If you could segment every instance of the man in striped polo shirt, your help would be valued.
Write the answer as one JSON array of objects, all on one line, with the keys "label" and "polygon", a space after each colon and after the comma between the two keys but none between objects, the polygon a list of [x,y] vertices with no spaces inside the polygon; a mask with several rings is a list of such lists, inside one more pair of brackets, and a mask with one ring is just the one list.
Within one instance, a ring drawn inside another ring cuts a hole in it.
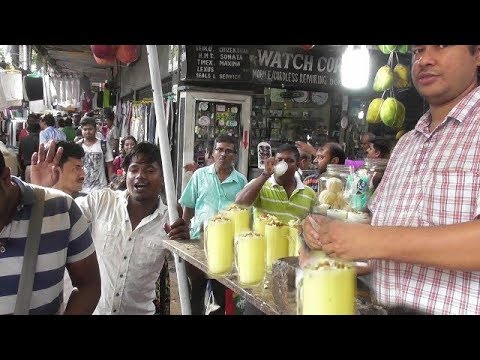
[{"label": "man in striped polo shirt", "polygon": [[[85,217],[72,198],[55,189],[44,188],[45,196],[43,219],[35,277],[29,314],[58,314],[63,296],[63,277],[66,266],[73,283],[77,288],[70,297],[64,314],[92,314],[100,297],[100,276],[95,250]],[[36,187],[10,175],[10,169],[6,167],[3,157],[0,153],[0,314],[13,314],[15,307],[27,236],[33,204],[36,200],[34,191]],[[40,157],[45,157],[43,145],[41,145]],[[37,163],[37,155],[33,154],[32,162]],[[49,154],[53,159],[53,151]]]},{"label": "man in striped polo shirt", "polygon": [[[271,157],[265,161],[265,168],[263,173],[255,179],[251,181],[243,190],[239,192],[236,198],[236,203],[240,205],[249,206],[253,205],[257,213],[261,212],[275,215],[278,219],[286,224],[291,220],[302,219],[310,212],[317,201],[314,191],[309,187],[304,186],[300,178],[295,176],[298,169],[299,159],[300,155],[298,149],[294,145],[284,144],[278,148],[275,158]],[[288,166],[287,172],[280,176],[274,175],[274,165],[281,161],[285,161]]]}]

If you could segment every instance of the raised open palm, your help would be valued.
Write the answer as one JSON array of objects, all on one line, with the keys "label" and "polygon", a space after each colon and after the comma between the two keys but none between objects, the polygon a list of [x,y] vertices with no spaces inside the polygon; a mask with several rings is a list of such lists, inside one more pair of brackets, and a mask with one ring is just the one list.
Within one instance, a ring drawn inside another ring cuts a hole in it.
[{"label": "raised open palm", "polygon": [[31,160],[31,183],[47,187],[52,187],[58,180],[59,176],[58,167],[63,151],[62,146],[57,149],[54,141],[50,141],[47,152],[43,143],[39,147],[38,152],[33,153]]}]

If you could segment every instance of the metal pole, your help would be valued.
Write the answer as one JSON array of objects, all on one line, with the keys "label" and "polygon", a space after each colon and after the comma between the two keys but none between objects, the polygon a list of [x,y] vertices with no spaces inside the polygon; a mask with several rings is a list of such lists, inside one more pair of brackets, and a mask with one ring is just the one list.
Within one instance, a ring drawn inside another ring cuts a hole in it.
[{"label": "metal pole", "polygon": [[[161,77],[157,49],[156,45],[147,45],[148,60],[151,80],[153,91],[153,95],[155,111],[160,136],[159,140],[161,153],[166,196],[170,223],[174,222],[178,219],[177,202],[170,151],[170,147],[165,118],[165,111],[163,103],[163,96],[161,82]],[[191,306],[189,298],[189,291],[185,265],[184,260],[174,253],[175,262],[181,306],[182,315],[191,315]]]}]

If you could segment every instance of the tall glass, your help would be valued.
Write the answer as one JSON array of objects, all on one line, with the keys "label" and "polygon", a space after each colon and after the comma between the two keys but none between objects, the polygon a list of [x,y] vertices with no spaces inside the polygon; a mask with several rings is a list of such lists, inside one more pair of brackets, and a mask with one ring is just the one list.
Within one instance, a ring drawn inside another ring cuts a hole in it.
[{"label": "tall glass", "polygon": [[254,220],[254,225],[253,227],[255,232],[259,233],[261,235],[265,235],[265,226],[267,221],[270,216],[271,215],[260,213],[259,213],[255,215]]},{"label": "tall glass", "polygon": [[205,232],[205,237],[204,245],[205,255],[207,259],[208,273],[212,276],[223,276],[229,274],[233,268],[234,254],[234,230],[233,221],[229,218],[223,215],[217,215],[210,220],[209,219]]},{"label": "tall glass", "polygon": [[295,220],[293,220],[288,223],[289,229],[288,239],[289,241],[289,247],[288,256],[299,256],[300,249],[302,245],[299,235],[299,228],[301,225],[301,221]]},{"label": "tall glass", "polygon": [[297,314],[302,315],[354,315],[356,311],[356,273],[353,265],[331,259],[326,259],[316,268],[311,268],[297,269]]},{"label": "tall glass", "polygon": [[267,272],[270,272],[273,264],[277,259],[288,256],[289,246],[289,242],[288,237],[289,227],[280,223],[276,222],[272,222],[272,224],[267,223],[265,226],[266,252],[266,264]]},{"label": "tall glass", "polygon": [[237,205],[233,205],[224,211],[225,215],[232,219],[234,226],[234,236],[238,236],[241,232],[250,230],[250,209],[241,207]]},{"label": "tall glass", "polygon": [[266,252],[266,244],[264,236],[252,231],[245,232],[235,237],[235,263],[238,275],[238,281],[242,286],[249,287],[259,285],[263,281],[265,274]]}]

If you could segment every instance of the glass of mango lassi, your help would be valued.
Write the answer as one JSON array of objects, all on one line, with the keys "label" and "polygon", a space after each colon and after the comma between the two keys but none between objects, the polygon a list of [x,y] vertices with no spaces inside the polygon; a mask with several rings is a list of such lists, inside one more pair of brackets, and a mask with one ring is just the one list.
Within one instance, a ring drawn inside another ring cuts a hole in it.
[{"label": "glass of mango lassi", "polygon": [[353,264],[329,258],[325,258],[320,260],[313,266],[311,265],[302,269],[297,269],[297,277],[296,281],[297,289],[297,315],[354,315],[356,311],[356,272]]},{"label": "glass of mango lassi", "polygon": [[289,232],[288,237],[289,247],[288,256],[299,256],[300,249],[302,245],[299,234],[300,227],[301,227],[303,223],[304,222],[298,219],[296,220],[292,220],[288,222]]},{"label": "glass of mango lassi", "polygon": [[223,276],[229,274],[233,268],[234,256],[234,228],[233,221],[228,217],[223,214],[218,214],[209,220],[204,235],[204,247],[208,270],[209,275],[214,276]]},{"label": "glass of mango lassi", "polygon": [[240,285],[247,287],[255,286],[261,284],[265,275],[266,249],[265,237],[253,231],[249,231],[242,233],[235,238],[235,262],[238,278]]},{"label": "glass of mango lassi", "polygon": [[234,204],[232,204],[222,212],[231,219],[232,219],[234,227],[234,236],[238,236],[241,232],[250,230],[250,222],[251,214],[250,209]]},{"label": "glass of mango lassi", "polygon": [[273,263],[280,258],[287,257],[289,253],[289,241],[288,237],[289,231],[289,227],[282,223],[275,216],[270,216],[265,225],[266,253],[266,266],[267,272],[271,271]]}]

